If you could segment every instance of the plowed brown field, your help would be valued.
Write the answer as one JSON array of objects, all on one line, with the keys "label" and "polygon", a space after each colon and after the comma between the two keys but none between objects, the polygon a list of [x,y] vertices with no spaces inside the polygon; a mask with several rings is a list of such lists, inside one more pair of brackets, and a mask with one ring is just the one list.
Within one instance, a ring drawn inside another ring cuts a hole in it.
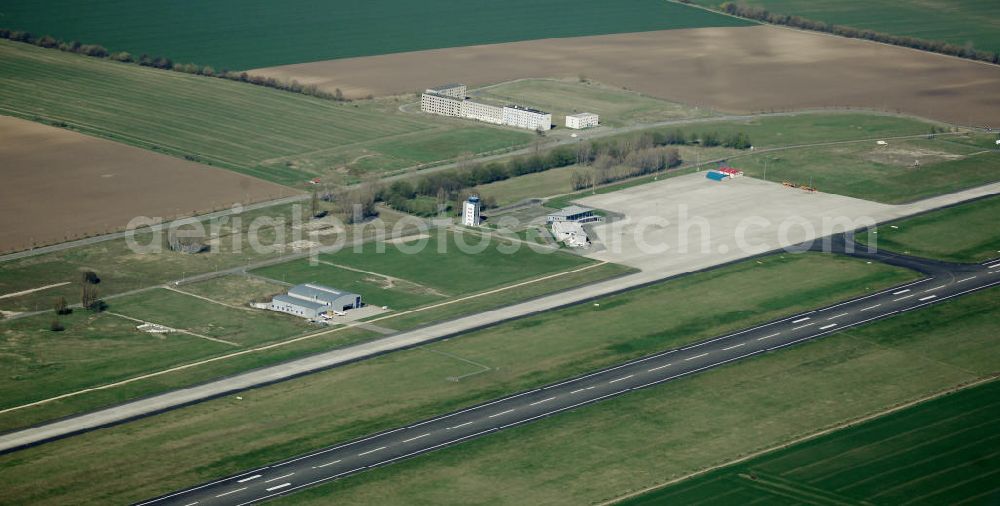
[{"label": "plowed brown field", "polygon": [[16,250],[122,229],[134,216],[144,216],[169,218],[220,209],[238,202],[247,203],[292,195],[294,191],[286,187],[253,178],[65,130],[11,117],[0,117],[0,252]]},{"label": "plowed brown field", "polygon": [[382,95],[413,92],[444,82],[462,82],[478,85],[528,77],[576,77],[580,75],[674,101],[735,113],[846,106],[903,112],[959,124],[980,125],[1000,122],[1000,67],[863,41],[768,26],[737,28],[703,28],[546,40],[424,51],[309,63],[255,70],[254,73],[315,83],[331,90],[341,88],[347,96]]}]

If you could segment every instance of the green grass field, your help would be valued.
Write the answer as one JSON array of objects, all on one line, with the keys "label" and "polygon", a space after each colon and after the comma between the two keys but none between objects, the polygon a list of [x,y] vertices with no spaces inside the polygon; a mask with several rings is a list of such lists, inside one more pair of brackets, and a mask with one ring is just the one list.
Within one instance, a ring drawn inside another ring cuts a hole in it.
[{"label": "green grass field", "polygon": [[[0,113],[56,124],[65,123],[70,128],[89,134],[215,165],[287,185],[298,186],[319,175],[329,182],[350,182],[365,174],[450,159],[464,152],[495,151],[531,141],[532,134],[400,112],[396,101],[369,101],[346,104],[240,83],[105,61],[7,41],[0,42]],[[385,157],[386,165],[354,167],[350,162],[365,153]],[[431,143],[434,152],[421,149],[423,141]]]},{"label": "green grass field", "polygon": [[[995,349],[1000,290],[995,289],[797,346],[612,399],[321,486],[274,502],[278,504],[319,505],[333,502],[413,505],[456,504],[471,496],[484,504],[594,504],[613,499],[755,452],[995,373],[1000,365]],[[996,488],[995,437],[996,385],[974,399],[956,396],[955,415],[969,407],[968,426],[955,419],[933,427],[917,425],[913,434],[882,430],[899,437],[877,448],[863,446],[837,467],[818,452],[797,453],[795,460],[783,464],[796,469],[795,479],[771,480],[771,488],[733,476],[728,482],[686,495],[655,497],[648,504],[765,504],[858,504],[868,494],[874,504],[902,504],[904,498],[926,504],[948,504]],[[852,490],[858,497],[847,499],[816,491],[817,485],[845,484],[851,477],[875,478]],[[843,445],[864,439],[856,431]],[[910,453],[883,454],[885,460],[877,460],[877,451]],[[953,428],[950,445],[941,440]],[[842,473],[827,476],[823,469]],[[796,491],[792,497],[778,494]]]},{"label": "green grass field", "polygon": [[[296,380],[244,393],[242,402],[231,398],[213,400],[105,431],[93,432],[0,458],[0,467],[13,484],[4,492],[7,501],[38,503],[94,502],[99,503],[133,501],[329,443],[347,439],[576,374],[653,351],[667,348],[914,278],[914,273],[845,258],[809,254],[777,256],[686,277],[602,300],[600,309],[587,304],[536,316],[417,349],[394,353]],[[789,289],[765,282],[778,277],[800,277],[803,272],[811,273],[807,281]],[[113,476],[123,465],[135,470],[127,484]],[[18,476],[50,476],[45,487]],[[732,302],[722,314],[712,302],[723,298]],[[448,354],[490,366],[485,372]],[[456,382],[448,378],[479,372]],[[671,317],[646,318],[653,313]],[[179,458],[189,465],[175,466]]]},{"label": "green grass field", "polygon": [[886,203],[902,203],[1000,181],[1000,152],[986,147],[986,143],[992,143],[993,137],[985,135],[963,135],[888,141],[888,146],[877,146],[874,141],[840,145],[803,148],[749,156],[733,160],[733,164],[746,171],[749,176],[763,178],[776,182],[786,181],[815,187],[820,191],[839,194]]},{"label": "green grass field", "polygon": [[473,91],[471,95],[498,102],[528,104],[546,111],[560,111],[553,115],[553,123],[561,127],[565,124],[565,114],[588,112],[600,114],[601,125],[618,126],[709,116],[713,115],[711,111],[689,107],[598,83],[544,79],[527,79],[497,85]]},{"label": "green grass field", "polygon": [[1000,471],[995,442],[1000,434],[1000,382],[995,381],[944,397],[853,427],[647,494],[621,503],[630,506],[642,506],[667,503],[716,505],[763,503],[862,503],[901,504],[911,502],[923,504],[990,504],[1000,500],[1000,487],[994,476]]},{"label": "green grass field", "polygon": [[[921,0],[917,1],[899,0],[747,0],[745,4],[763,7],[775,13],[800,16],[826,22],[898,35],[910,36],[932,40],[940,40],[961,46],[971,42],[976,49],[1000,51],[1000,16],[991,0]],[[697,4],[716,8],[722,2],[715,0],[693,0]]]},{"label": "green grass field", "polygon": [[653,0],[606,2],[595,0],[550,0],[542,4],[529,0],[509,0],[502,2],[476,2],[460,6],[448,0],[431,0],[417,3],[400,0],[371,0],[359,3],[333,3],[314,0],[293,0],[279,4],[262,0],[220,0],[209,2],[155,0],[139,3],[118,0],[85,7],[68,0],[41,3],[22,0],[4,2],[2,22],[3,27],[104,45],[110,49],[170,57],[177,61],[213,65],[221,68],[246,69],[311,61],[440,48],[551,38],[711,26],[743,26],[744,22],[692,8]]},{"label": "green grass field", "polygon": [[[875,242],[878,248],[949,261],[973,263],[1000,257],[1000,231],[995,222],[1000,213],[1000,196],[993,196],[887,224],[877,228]],[[858,240],[870,244],[873,238],[870,233],[859,235]]]}]

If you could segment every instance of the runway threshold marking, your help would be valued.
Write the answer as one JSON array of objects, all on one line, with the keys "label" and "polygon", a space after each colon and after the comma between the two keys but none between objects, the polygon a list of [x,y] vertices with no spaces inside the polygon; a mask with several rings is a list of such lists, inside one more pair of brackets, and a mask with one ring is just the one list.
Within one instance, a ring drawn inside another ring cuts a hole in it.
[{"label": "runway threshold marking", "polygon": [[267,492],[271,492],[277,490],[290,486],[291,486],[291,482],[287,482],[282,484],[272,487],[266,489]]},{"label": "runway threshold marking", "polygon": [[286,478],[295,474],[296,473],[292,472],[275,478],[269,479],[264,481],[264,483],[268,483]]},{"label": "runway threshold marking", "polygon": [[225,496],[242,491],[247,489],[249,487],[244,487],[237,489],[226,492],[215,496],[216,498]]},{"label": "runway threshold marking", "polygon": [[341,462],[341,460],[337,460],[335,461],[329,462],[321,465],[315,466],[313,467],[316,468],[321,468],[336,464],[340,462]]},{"label": "runway threshold marking", "polygon": [[745,343],[742,343],[725,348],[722,349],[722,351],[726,351],[741,347],[745,345],[747,343],[743,342]]},{"label": "runway threshold marking", "polygon": [[846,312],[826,319],[829,320],[827,321],[843,317],[843,316],[847,316],[849,313]]},{"label": "runway threshold marking", "polygon": [[534,402],[534,403],[529,404],[529,406],[533,406],[547,402],[555,399],[557,397],[549,397],[549,398]]},{"label": "runway threshold marking", "polygon": [[369,451],[358,454],[358,456],[362,456],[370,454],[376,452],[380,451],[386,448],[387,447],[383,446]]},{"label": "runway threshold marking", "polygon": [[798,319],[792,321],[792,323],[798,323],[809,320],[811,318],[809,317],[806,317]]},{"label": "runway threshold marking", "polygon": [[820,327],[820,330],[824,330],[837,326],[836,322],[832,324],[829,324],[825,326]]},{"label": "runway threshold marking", "polygon": [[446,429],[455,429],[469,425],[475,422],[471,421],[470,422],[466,422],[455,426],[449,427]]},{"label": "runway threshold marking", "polygon": [[756,340],[760,341],[773,337],[780,335],[780,331],[779,333],[775,333],[770,335],[759,338]]},{"label": "runway threshold marking", "polygon": [[651,372],[662,369],[668,367],[673,364],[667,363],[669,364],[667,364],[649,369],[647,372]]},{"label": "runway threshold marking", "polygon": [[937,295],[932,295],[928,296],[918,299],[920,301],[924,301],[933,299],[937,297]]},{"label": "runway threshold marking", "polygon": [[686,361],[694,360],[708,355],[708,353],[702,353],[702,354],[691,357],[684,359]]},{"label": "runway threshold marking", "polygon": [[242,483],[256,479],[261,477],[263,475],[257,474],[255,475],[241,479],[236,482],[241,483]]},{"label": "runway threshold marking", "polygon": [[408,439],[401,441],[404,443],[406,443],[417,440],[430,435],[430,433],[426,433],[421,435]]},{"label": "runway threshold marking", "polygon": [[492,418],[504,415],[512,412],[516,410],[514,409],[510,409],[508,410],[493,414],[494,415],[489,415],[489,418]]}]

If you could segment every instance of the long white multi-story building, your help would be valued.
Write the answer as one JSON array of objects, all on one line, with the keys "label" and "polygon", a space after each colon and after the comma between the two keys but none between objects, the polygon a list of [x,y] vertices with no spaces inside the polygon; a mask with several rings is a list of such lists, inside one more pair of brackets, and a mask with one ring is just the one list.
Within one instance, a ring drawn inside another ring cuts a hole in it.
[{"label": "long white multi-story building", "polygon": [[512,105],[502,106],[496,106],[473,101],[466,97],[466,86],[461,84],[449,84],[428,89],[421,95],[421,111],[428,113],[454,117],[460,117],[500,125],[504,125],[533,130],[540,130],[545,131],[551,129],[552,114],[530,108]]}]

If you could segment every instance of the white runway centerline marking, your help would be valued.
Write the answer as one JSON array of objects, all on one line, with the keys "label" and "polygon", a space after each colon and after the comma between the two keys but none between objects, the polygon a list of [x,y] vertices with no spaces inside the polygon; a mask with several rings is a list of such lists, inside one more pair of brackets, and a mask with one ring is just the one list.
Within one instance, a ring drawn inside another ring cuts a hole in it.
[{"label": "white runway centerline marking", "polygon": [[194,501],[196,502],[189,503],[183,506],[194,506],[200,503],[198,501]]},{"label": "white runway centerline marking", "polygon": [[1000,263],[997,263],[987,266],[989,269],[993,269],[999,267],[1000,267]]},{"label": "white runway centerline marking", "polygon": [[592,385],[591,387],[583,388],[571,391],[570,394],[574,394],[588,390],[595,388]]},{"label": "white runway centerline marking", "polygon": [[341,462],[341,460],[338,460],[330,462],[317,466],[314,466],[314,468],[321,468],[336,464],[340,462]]},{"label": "white runway centerline marking", "polygon": [[296,473],[292,472],[275,478],[269,479],[264,481],[264,483],[268,483],[286,478],[295,474]]},{"label": "white runway centerline marking", "polygon": [[924,292],[927,293],[935,291],[941,289],[945,287],[945,285],[941,285],[930,289],[925,290]]},{"label": "white runway centerline marking", "polygon": [[290,486],[291,485],[290,481],[282,484],[272,487],[266,489],[267,492],[271,492],[277,490]]},{"label": "white runway centerline marking", "polygon": [[609,381],[609,384],[625,380],[630,378],[634,376],[635,375],[630,375],[626,376]]},{"label": "white runway centerline marking", "polygon": [[702,354],[691,357],[684,359],[686,361],[694,360],[708,355],[708,353],[702,353]]},{"label": "white runway centerline marking", "polygon": [[358,454],[358,456],[362,456],[370,454],[376,452],[380,451],[386,448],[387,447],[383,446],[369,451]]},{"label": "white runway centerline marking", "polygon": [[745,345],[747,343],[743,342],[745,343],[742,343],[725,348],[722,349],[722,351],[726,351],[741,347]]},{"label": "white runway centerline marking", "polygon": [[475,422],[471,421],[470,421],[461,424],[446,428],[449,429],[455,429],[469,425]]},{"label": "white runway centerline marking", "polygon": [[766,336],[756,339],[759,341],[780,335],[780,331],[779,333],[776,333]]},{"label": "white runway centerline marking", "polygon": [[898,298],[899,299],[894,299],[893,302],[895,302],[903,300],[910,298],[914,296],[914,294],[913,294],[902,297]]},{"label": "white runway centerline marking", "polygon": [[549,398],[534,402],[534,403],[529,404],[529,406],[533,406],[547,402],[555,399],[557,397],[549,397]]},{"label": "white runway centerline marking", "polygon": [[504,415],[512,412],[516,410],[514,409],[510,409],[508,410],[493,414],[494,415],[489,415],[489,418],[492,418]]},{"label": "white runway centerline marking", "polygon": [[846,316],[850,313],[845,313],[847,312],[828,318],[827,319],[828,321],[843,317],[844,316]]},{"label": "white runway centerline marking", "polygon": [[791,330],[796,330],[814,325],[816,323],[814,322],[812,323],[811,323],[795,327]]},{"label": "white runway centerline marking", "polygon": [[881,306],[883,304],[876,304],[872,306],[871,306],[861,309],[861,311],[866,311],[874,309]]},{"label": "white runway centerline marking", "polygon": [[824,330],[837,326],[837,324],[835,323],[820,327],[820,330]]},{"label": "white runway centerline marking", "polygon": [[408,439],[402,441],[403,443],[407,443],[430,435],[430,433],[426,433],[421,435]]},{"label": "white runway centerline marking", "polygon": [[662,369],[668,367],[673,364],[667,363],[669,364],[667,364],[649,369],[647,372],[651,372]]},{"label": "white runway centerline marking", "polygon": [[924,301],[933,299],[937,297],[937,295],[932,295],[928,296],[918,299],[920,301]]},{"label": "white runway centerline marking", "polygon": [[898,295],[909,292],[911,290],[909,289],[905,289],[895,292],[891,293],[894,295]]},{"label": "white runway centerline marking", "polygon": [[238,480],[238,483],[242,483],[256,479],[261,477],[263,475],[257,474],[252,476]]},{"label": "white runway centerline marking", "polygon": [[959,283],[967,281],[973,279],[974,279],[978,276],[971,276],[966,278],[958,280],[956,283]]},{"label": "white runway centerline marking", "polygon": [[225,496],[242,491],[247,489],[249,487],[244,487],[238,489],[232,490],[215,496],[216,498]]},{"label": "white runway centerline marking", "polygon": [[798,323],[809,320],[811,318],[809,317],[805,317],[795,320],[793,320],[792,323]]}]

